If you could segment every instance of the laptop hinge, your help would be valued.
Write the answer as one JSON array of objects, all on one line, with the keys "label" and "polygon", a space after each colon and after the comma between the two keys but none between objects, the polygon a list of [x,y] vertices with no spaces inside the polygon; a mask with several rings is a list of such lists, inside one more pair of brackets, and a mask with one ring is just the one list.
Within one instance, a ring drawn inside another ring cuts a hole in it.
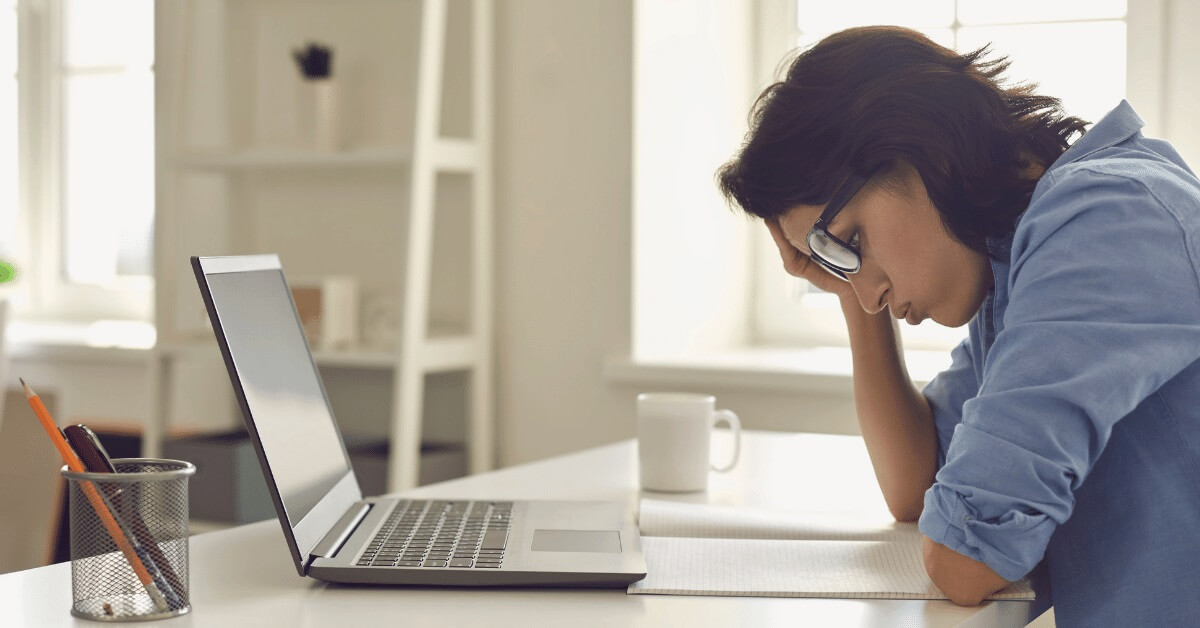
[{"label": "laptop hinge", "polygon": [[332,557],[337,553],[372,507],[368,502],[358,502],[352,506],[338,521],[314,548],[309,557],[310,562],[316,557]]}]

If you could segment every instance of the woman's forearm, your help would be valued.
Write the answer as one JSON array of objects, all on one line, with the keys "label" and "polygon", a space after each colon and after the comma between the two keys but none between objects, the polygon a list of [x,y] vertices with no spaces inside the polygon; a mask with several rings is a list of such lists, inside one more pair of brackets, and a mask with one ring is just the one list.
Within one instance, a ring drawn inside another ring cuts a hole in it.
[{"label": "woman's forearm", "polygon": [[927,400],[910,380],[904,361],[897,324],[886,309],[878,314],[867,314],[853,297],[841,299],[848,328],[853,359],[853,382],[858,421],[881,489],[890,511],[898,520],[911,521],[920,517],[925,491],[932,485],[936,471],[937,442],[931,410]]}]

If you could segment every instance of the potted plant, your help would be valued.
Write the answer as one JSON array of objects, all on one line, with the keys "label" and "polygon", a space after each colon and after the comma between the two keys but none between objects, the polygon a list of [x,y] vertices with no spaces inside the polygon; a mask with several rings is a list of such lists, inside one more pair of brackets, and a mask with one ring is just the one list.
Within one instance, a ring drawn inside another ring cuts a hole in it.
[{"label": "potted plant", "polygon": [[314,118],[313,139],[317,148],[327,150],[338,150],[341,146],[339,123],[339,87],[332,74],[332,62],[333,52],[331,48],[311,41],[305,48],[293,50],[293,56],[297,63],[302,77],[304,89],[308,92],[313,105]]}]

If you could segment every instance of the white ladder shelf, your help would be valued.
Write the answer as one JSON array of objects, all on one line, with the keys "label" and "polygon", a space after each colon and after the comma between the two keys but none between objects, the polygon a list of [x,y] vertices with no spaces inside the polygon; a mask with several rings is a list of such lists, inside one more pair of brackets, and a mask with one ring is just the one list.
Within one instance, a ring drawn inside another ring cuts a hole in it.
[{"label": "white ladder shelf", "polygon": [[[408,220],[399,344],[393,355],[375,350],[341,357],[335,352],[314,352],[318,364],[391,367],[393,382],[389,432],[388,489],[396,492],[418,484],[426,376],[433,373],[466,372],[469,395],[465,434],[468,464],[471,474],[488,470],[494,467],[495,432],[493,427],[492,184],[492,0],[455,0],[470,3],[471,93],[469,112],[472,138],[440,136],[447,29],[447,0],[420,0],[421,12],[411,147],[400,149],[365,149],[325,155],[282,150],[189,153],[179,150],[181,113],[174,112],[166,126],[170,158],[159,157],[159,167],[220,172],[288,168],[340,168],[360,166],[409,167]],[[440,173],[460,173],[472,176],[470,206],[471,282],[466,330],[449,335],[430,334],[430,292],[432,284],[437,178]],[[159,456],[169,417],[169,361],[190,351],[215,351],[215,345],[197,347],[196,343],[165,340],[162,332],[172,311],[173,291],[189,288],[177,283],[173,268],[188,254],[178,248],[173,217],[159,202],[156,231],[159,343],[151,353],[149,366],[150,405],[142,455]],[[194,0],[180,8],[183,26],[176,43],[181,66],[186,69],[194,38],[186,24],[195,11]],[[180,87],[176,86],[174,102],[187,106]]]},{"label": "white ladder shelf", "polygon": [[428,336],[428,320],[432,251],[435,178],[439,171],[471,172],[476,176],[472,190],[472,248],[474,256],[470,346],[463,352],[469,363],[471,396],[468,430],[468,456],[472,474],[492,468],[493,435],[491,397],[492,325],[490,188],[491,0],[473,0],[472,21],[473,84],[471,112],[474,142],[439,137],[440,116],[446,33],[446,0],[423,0],[412,167],[404,307],[399,366],[394,375],[394,402],[388,482],[391,491],[415,487],[418,478],[424,377],[437,368],[435,356],[447,353],[438,349],[438,341]]}]

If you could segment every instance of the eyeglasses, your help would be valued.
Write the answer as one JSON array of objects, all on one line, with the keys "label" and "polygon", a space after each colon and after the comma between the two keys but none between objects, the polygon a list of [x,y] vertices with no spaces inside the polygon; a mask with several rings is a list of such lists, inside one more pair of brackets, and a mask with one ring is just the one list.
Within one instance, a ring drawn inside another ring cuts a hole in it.
[{"label": "eyeglasses", "polygon": [[830,223],[849,201],[865,184],[870,178],[855,174],[851,176],[835,193],[809,233],[806,240],[811,254],[811,258],[842,280],[849,281],[847,275],[857,273],[861,267],[861,255],[857,248],[843,241],[830,233],[827,228]]}]

